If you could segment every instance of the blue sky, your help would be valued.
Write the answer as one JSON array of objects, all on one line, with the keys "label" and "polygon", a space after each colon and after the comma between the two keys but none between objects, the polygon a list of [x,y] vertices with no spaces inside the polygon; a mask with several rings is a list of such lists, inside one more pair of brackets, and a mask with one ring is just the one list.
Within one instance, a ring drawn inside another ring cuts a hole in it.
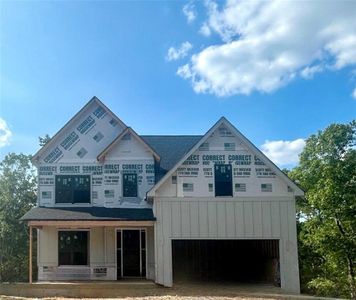
[{"label": "blue sky", "polygon": [[[95,94],[127,124],[141,134],[203,134],[222,116],[226,117],[244,134],[282,167],[295,165],[295,156],[302,149],[303,139],[332,123],[346,123],[356,117],[356,25],[351,16],[356,10],[356,2],[343,2],[336,14],[331,0],[325,9],[317,0],[308,10],[310,17],[302,21],[308,25],[298,26],[299,19],[293,7],[272,9],[267,2],[256,3],[261,6],[259,10],[234,1],[228,3],[173,1],[123,1],[95,2],[75,1],[37,2],[1,1],[0,9],[0,158],[10,151],[32,154],[38,149],[38,136],[55,133]],[[275,25],[275,21],[282,12],[285,19]],[[336,31],[326,25],[339,23]]]}]

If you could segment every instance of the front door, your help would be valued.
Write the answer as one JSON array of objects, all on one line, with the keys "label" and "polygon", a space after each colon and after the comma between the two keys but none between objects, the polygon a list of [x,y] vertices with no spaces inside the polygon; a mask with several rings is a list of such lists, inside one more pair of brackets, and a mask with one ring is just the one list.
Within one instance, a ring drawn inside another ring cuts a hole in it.
[{"label": "front door", "polygon": [[123,277],[139,277],[140,275],[140,230],[124,230],[123,233]]},{"label": "front door", "polygon": [[117,275],[118,279],[124,277],[146,277],[146,233],[144,229],[127,229],[122,230],[117,230]]}]

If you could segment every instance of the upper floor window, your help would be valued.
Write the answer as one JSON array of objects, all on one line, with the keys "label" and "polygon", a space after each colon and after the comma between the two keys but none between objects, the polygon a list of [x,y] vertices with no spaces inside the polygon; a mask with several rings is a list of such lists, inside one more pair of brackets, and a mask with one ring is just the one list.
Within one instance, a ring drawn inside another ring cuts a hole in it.
[{"label": "upper floor window", "polygon": [[90,203],[90,175],[56,175],[55,192],[55,203]]},{"label": "upper floor window", "polygon": [[126,173],[128,174],[123,174],[123,197],[137,197],[137,174],[133,173]]},{"label": "upper floor window", "polygon": [[215,164],[214,168],[215,182],[215,196],[233,196],[232,181],[232,168],[230,164]]}]

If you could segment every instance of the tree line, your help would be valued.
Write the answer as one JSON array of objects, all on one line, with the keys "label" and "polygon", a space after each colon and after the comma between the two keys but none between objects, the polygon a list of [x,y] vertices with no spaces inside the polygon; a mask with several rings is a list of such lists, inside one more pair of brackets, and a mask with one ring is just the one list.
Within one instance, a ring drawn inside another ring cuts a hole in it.
[{"label": "tree line", "polygon": [[[333,124],[309,137],[306,141],[306,145],[300,156],[300,161],[298,166],[291,170],[286,170],[287,175],[299,185],[305,192],[305,196],[297,198],[297,211],[296,215],[298,236],[299,266],[302,292],[316,295],[334,297],[345,297],[356,299],[356,186],[356,120],[346,124]],[[31,163],[31,156],[20,154],[10,153],[0,162],[0,282],[28,281],[28,230],[27,225],[19,221],[20,217],[37,203],[35,170]],[[40,139],[40,145],[44,145],[50,138],[46,136]]]}]

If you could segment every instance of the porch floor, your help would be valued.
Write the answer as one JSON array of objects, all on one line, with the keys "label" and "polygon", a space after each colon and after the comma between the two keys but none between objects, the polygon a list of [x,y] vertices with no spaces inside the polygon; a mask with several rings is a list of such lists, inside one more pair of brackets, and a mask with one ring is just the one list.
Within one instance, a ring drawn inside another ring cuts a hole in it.
[{"label": "porch floor", "polygon": [[166,288],[147,280],[126,279],[121,281],[95,281],[85,282],[81,281],[61,282],[37,282],[33,284],[21,283],[16,283],[0,284],[0,299],[14,299],[10,296],[36,298],[51,297],[64,298],[124,298],[128,300],[141,298],[146,300],[187,299],[191,300],[196,299],[204,299],[219,300],[231,298],[239,299],[237,298],[292,299],[318,299],[314,297],[303,295],[295,295],[285,292],[281,289],[270,285],[256,284],[244,284],[244,285],[224,283],[176,283],[173,288]]}]

